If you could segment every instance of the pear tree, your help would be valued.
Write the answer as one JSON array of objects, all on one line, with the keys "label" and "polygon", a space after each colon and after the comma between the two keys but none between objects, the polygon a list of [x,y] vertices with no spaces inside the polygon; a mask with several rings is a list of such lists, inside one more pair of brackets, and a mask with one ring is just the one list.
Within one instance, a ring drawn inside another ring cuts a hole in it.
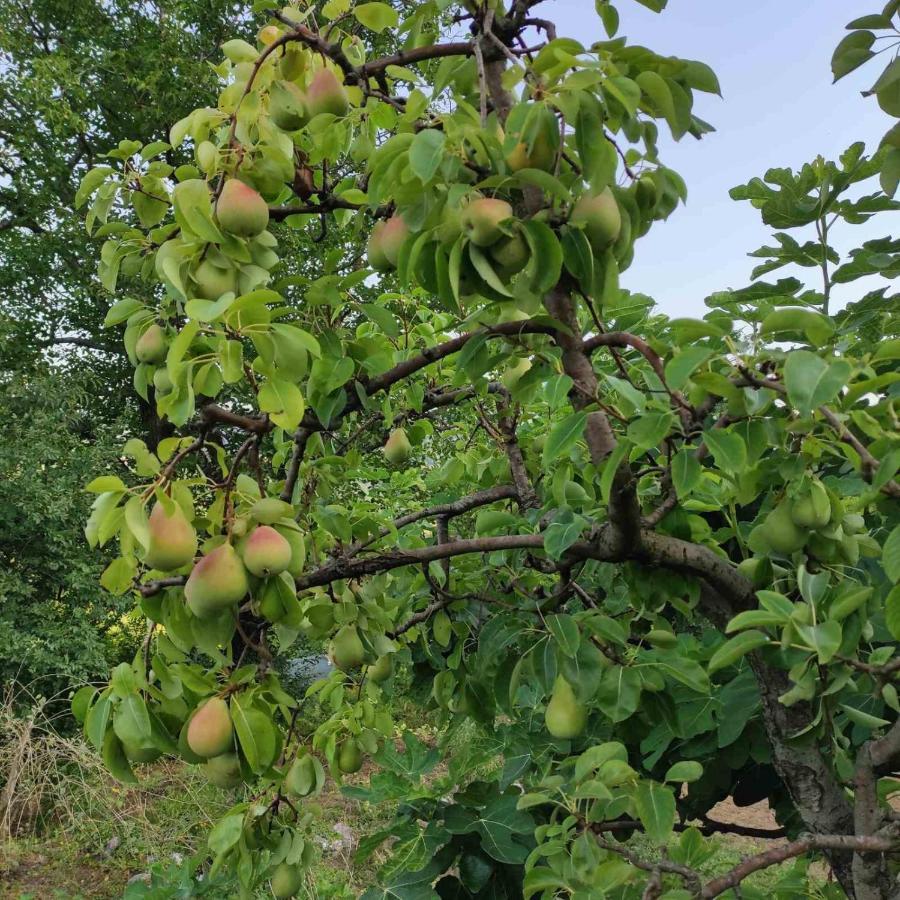
[{"label": "pear tree", "polygon": [[[869,900],[896,896],[900,825],[887,802],[900,761],[900,547],[897,304],[883,284],[837,311],[832,288],[897,276],[900,247],[889,237],[840,256],[829,235],[896,208],[895,148],[852,146],[839,160],[771,171],[732,191],[777,231],[747,287],[712,294],[702,317],[664,315],[620,282],[650,228],[674,228],[688,187],[659,155],[660,134],[699,139],[712,128],[693,111],[698,93],[719,94],[718,78],[704,62],[662,55],[620,36],[616,1],[585,4],[583,34],[558,34],[551,2],[329,2],[275,7],[258,1],[256,39],[227,39],[215,67],[221,91],[148,146],[124,138],[81,183],[88,230],[100,240],[99,278],[113,296],[106,325],[121,331],[137,390],[176,430],[151,451],[137,434],[126,441],[118,469],[95,478],[88,541],[120,550],[101,580],[108,592],[133,593],[148,626],[141,653],[115,669],[105,690],[80,689],[72,707],[115,777],[130,783],[160,753],[199,767],[236,802],[207,835],[212,870],[230,869],[246,897],[265,884],[278,897],[302,896],[316,857],[305,801],[334,779],[354,798],[396,806],[392,825],[362,842],[358,858],[389,850],[365,898],[501,897],[662,898],[763,897],[745,878],[788,861],[779,896],[804,896],[809,859],[822,856],[834,877],[824,895]],[[277,667],[301,634],[328,644],[335,669],[308,689],[327,717],[307,727],[304,702],[281,687]],[[759,830],[718,820],[710,809],[727,796],[742,804],[768,798],[779,827]],[[391,715],[400,672],[437,729],[433,743]],[[711,861],[720,832],[772,839],[768,849],[730,868]],[[321,262],[314,275],[282,265],[285,245]],[[119,271],[144,279],[145,299],[116,293]],[[875,17],[879,28],[897,27],[897,2]],[[765,275],[797,265],[820,281]],[[659,13],[665,0],[638,0]]]}]

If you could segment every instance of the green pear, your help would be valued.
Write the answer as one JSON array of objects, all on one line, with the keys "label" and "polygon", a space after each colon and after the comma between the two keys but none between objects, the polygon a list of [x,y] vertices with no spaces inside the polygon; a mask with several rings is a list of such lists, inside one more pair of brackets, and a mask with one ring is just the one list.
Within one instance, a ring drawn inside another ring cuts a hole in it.
[{"label": "green pear", "polygon": [[295,797],[307,797],[314,791],[317,781],[316,767],[313,757],[305,753],[303,755],[295,758],[283,781],[283,790],[289,795]]},{"label": "green pear", "polygon": [[365,651],[357,630],[355,626],[349,624],[342,627],[336,634],[331,645],[331,655],[335,666],[345,672],[357,669],[364,663]]},{"label": "green pear", "polygon": [[393,672],[393,660],[391,654],[385,654],[377,659],[375,663],[367,667],[366,672],[366,676],[372,681],[376,683],[381,683],[390,678]]},{"label": "green pear", "polygon": [[160,395],[164,395],[169,393],[174,389],[174,385],[166,368],[156,368],[153,377],[153,383],[155,391]]},{"label": "green pear", "polygon": [[255,502],[250,510],[250,516],[257,522],[264,525],[272,525],[284,518],[292,518],[294,513],[293,508],[289,503],[273,497],[267,497]]},{"label": "green pear", "polygon": [[232,268],[224,268],[214,265],[209,259],[203,259],[194,271],[192,276],[197,289],[193,292],[198,297],[209,300],[218,300],[224,293],[238,293],[238,279],[236,270]]},{"label": "green pear", "polygon": [[269,116],[277,127],[285,131],[295,131],[303,127],[309,119],[305,96],[299,87],[291,81],[275,81],[269,89]]},{"label": "green pear", "polygon": [[274,896],[280,900],[287,900],[296,896],[303,886],[304,877],[302,868],[282,862],[275,869],[271,878],[270,885]]},{"label": "green pear", "polygon": [[571,224],[577,227],[583,227],[586,235],[595,253],[601,253],[619,238],[622,226],[621,212],[612,191],[608,187],[596,196],[584,195],[576,202],[569,220]]},{"label": "green pear", "polygon": [[363,757],[362,752],[357,741],[352,737],[348,737],[341,745],[338,751],[337,763],[340,771],[346,774],[352,774],[358,771],[362,767]]},{"label": "green pear", "polygon": [[587,711],[584,706],[577,701],[572,687],[566,679],[561,675],[556,678],[548,705],[545,712],[545,724],[550,734],[557,738],[564,739],[572,739],[581,734],[585,727],[587,720]]},{"label": "green pear", "polygon": [[252,237],[260,234],[266,229],[269,219],[268,206],[260,194],[251,187],[238,179],[232,178],[226,182],[216,205],[216,215],[219,223],[225,231],[240,237]]},{"label": "green pear", "polygon": [[149,531],[149,542],[144,561],[148,566],[165,571],[172,571],[186,565],[194,559],[198,545],[196,531],[186,517],[180,506],[176,503],[171,515],[167,514],[163,504],[158,502],[150,513],[148,525]]},{"label": "green pear", "polygon": [[501,278],[508,279],[517,274],[526,266],[531,256],[531,251],[525,239],[521,235],[517,234],[510,237],[504,237],[491,247],[489,252],[492,259],[496,264],[496,269]]},{"label": "green pear", "polygon": [[260,525],[252,531],[243,546],[242,551],[242,556],[244,564],[251,573],[259,577],[268,577],[279,574],[287,569],[291,561],[292,552],[290,544],[280,533],[270,526]]},{"label": "green pear", "polygon": [[162,363],[166,358],[168,350],[165,333],[159,324],[154,322],[141,335],[136,342],[134,350],[135,356],[139,362],[155,365]]},{"label": "green pear", "polygon": [[405,462],[411,454],[412,448],[405,431],[402,427],[392,430],[387,440],[383,449],[384,455],[388,462],[395,465]]},{"label": "green pear", "polygon": [[187,734],[187,744],[191,751],[198,756],[206,759],[219,756],[233,749],[233,729],[231,717],[226,701],[220,697],[212,697],[195,712],[188,725]]},{"label": "green pear", "polygon": [[286,570],[292,577],[296,578],[300,576],[304,570],[306,558],[306,547],[304,538],[302,533],[292,528],[282,527],[276,527],[276,531],[286,540],[291,550],[291,555],[289,563]]},{"label": "green pear", "polygon": [[211,783],[221,788],[226,789],[238,787],[242,782],[242,777],[239,757],[234,752],[226,752],[210,758],[202,767],[205,775]]},{"label": "green pear", "polygon": [[763,524],[765,538],[772,550],[781,555],[789,556],[803,547],[808,537],[808,532],[795,524],[792,514],[793,502],[789,499],[784,499],[769,513]]},{"label": "green pear", "polygon": [[791,514],[794,524],[801,528],[813,530],[826,527],[831,520],[831,501],[823,484],[817,480],[813,480],[806,491],[801,495],[795,498],[791,510]]},{"label": "green pear", "polygon": [[232,545],[225,543],[217,547],[199,561],[191,571],[184,589],[186,601],[193,614],[199,618],[212,616],[234,605],[244,598],[249,589],[247,573],[243,563]]},{"label": "green pear", "polygon": [[481,247],[491,246],[505,235],[500,224],[513,217],[513,210],[511,205],[503,200],[492,198],[481,198],[473,200],[466,205],[461,214],[461,221],[463,230],[471,242]]}]

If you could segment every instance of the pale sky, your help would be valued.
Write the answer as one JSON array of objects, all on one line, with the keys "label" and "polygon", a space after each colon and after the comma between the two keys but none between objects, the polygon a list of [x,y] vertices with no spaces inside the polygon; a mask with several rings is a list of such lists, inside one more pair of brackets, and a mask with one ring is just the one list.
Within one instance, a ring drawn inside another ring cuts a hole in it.
[{"label": "pale sky", "polygon": [[[623,286],[655,297],[668,315],[700,315],[706,310],[703,301],[712,291],[746,286],[755,261],[745,254],[771,241],[757,211],[748,203],[731,201],[727,191],[774,166],[796,168],[820,154],[834,159],[853,142],[861,139],[872,152],[893,121],[873,101],[859,95],[873,83],[884,64],[875,60],[833,85],[829,63],[850,19],[882,9],[882,0],[671,0],[662,14],[654,14],[633,0],[618,0],[621,23],[619,35],[662,54],[702,60],[712,66],[719,78],[724,97],[695,93],[695,112],[718,129],[698,142],[689,135],[676,145],[669,139],[660,142],[660,158],[686,178],[689,202],[664,223],[659,223],[639,242],[633,266],[623,275]],[[606,37],[591,0],[548,0],[534,11],[555,19],[560,36],[573,36],[586,45]],[[891,217],[882,213],[879,225],[842,226],[846,239],[835,239],[840,250],[887,234]],[[858,297],[876,285],[859,282],[838,289],[837,303]],[[801,270],[811,280],[816,277],[812,270]],[[793,232],[798,239],[807,239],[806,232]],[[659,133],[669,135],[664,122]]]}]

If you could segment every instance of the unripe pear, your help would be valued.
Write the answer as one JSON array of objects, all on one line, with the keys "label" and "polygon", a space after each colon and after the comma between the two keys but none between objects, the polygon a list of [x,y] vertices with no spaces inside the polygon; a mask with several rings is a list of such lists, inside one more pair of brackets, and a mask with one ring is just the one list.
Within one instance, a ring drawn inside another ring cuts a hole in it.
[{"label": "unripe pear", "polygon": [[271,878],[270,885],[274,896],[280,900],[287,900],[296,896],[303,886],[303,870],[298,866],[283,862],[276,867]]},{"label": "unripe pear", "polygon": [[305,96],[299,87],[291,81],[277,81],[270,87],[269,98],[269,116],[277,127],[285,131],[294,131],[303,127],[309,119]]},{"label": "unripe pear", "polygon": [[461,214],[461,220],[464,231],[471,242],[482,247],[490,246],[497,242],[504,234],[499,224],[513,217],[513,209],[508,202],[493,198],[482,198],[471,201],[463,210]]},{"label": "unripe pear", "polygon": [[159,324],[154,322],[146,329],[136,342],[134,350],[137,360],[142,363],[157,365],[165,360],[167,353],[167,348],[165,332]]},{"label": "unripe pear", "polygon": [[291,81],[296,81],[304,74],[308,66],[309,60],[309,54],[303,49],[288,46],[285,51],[279,62],[279,70],[284,79]]},{"label": "unripe pear", "polygon": [[569,220],[572,225],[583,226],[586,235],[594,251],[599,254],[619,238],[622,226],[622,217],[616,200],[610,189],[606,188],[596,196],[582,196],[574,206]]},{"label": "unripe pear", "polygon": [[795,498],[791,508],[791,514],[794,524],[804,529],[816,529],[823,528],[828,525],[831,519],[831,502],[825,487],[817,480],[813,480],[805,494]]},{"label": "unripe pear", "polygon": [[527,264],[530,258],[530,249],[526,240],[521,235],[517,234],[510,237],[504,237],[491,247],[489,252],[491,257],[497,265],[498,272],[504,277],[509,278],[520,272]]},{"label": "unripe pear", "polygon": [[396,268],[401,248],[408,236],[409,230],[401,216],[395,215],[385,221],[379,221],[374,227],[367,245],[367,253],[370,266],[380,272],[387,272]]},{"label": "unripe pear", "polygon": [[243,547],[243,562],[247,569],[253,574],[259,577],[267,577],[279,574],[287,569],[291,560],[291,547],[287,540],[277,531],[269,525],[259,525],[248,537]]},{"label": "unripe pear", "polygon": [[447,204],[442,214],[441,221],[436,230],[436,237],[444,247],[450,247],[455,243],[462,233],[461,211],[458,206]]},{"label": "unripe pear", "polygon": [[384,446],[383,451],[384,455],[388,462],[395,465],[405,462],[409,457],[413,449],[403,428],[397,428],[391,432]]},{"label": "unripe pear", "polygon": [[334,638],[331,645],[331,656],[335,666],[345,672],[357,669],[364,663],[365,651],[357,630],[355,626],[348,624],[339,629]]},{"label": "unripe pear", "polygon": [[519,141],[505,159],[512,173],[527,168],[539,169],[548,172],[553,172],[556,166],[558,147],[558,125],[554,115],[549,109],[544,109],[542,113],[541,126],[535,137],[530,149],[524,141]]},{"label": "unripe pear", "polygon": [[267,228],[269,217],[268,206],[260,194],[248,185],[233,177],[226,182],[216,205],[216,213],[219,223],[224,230],[232,234],[243,237],[252,237],[260,234]]},{"label": "unripe pear", "polygon": [[161,751],[157,748],[153,746],[139,746],[123,742],[123,748],[125,755],[130,762],[143,763],[148,763],[154,761],[161,755]]},{"label": "unripe pear", "polygon": [[202,618],[214,615],[238,603],[246,594],[249,589],[246,569],[234,548],[228,542],[216,548],[198,562],[191,571],[184,589],[187,604],[195,616]]},{"label": "unripe pear", "polygon": [[274,497],[266,497],[254,503],[250,510],[250,516],[259,523],[265,525],[275,524],[280,519],[293,517],[293,507],[286,502]]},{"label": "unripe pear", "polygon": [[267,25],[260,29],[257,36],[258,41],[265,46],[269,46],[281,36],[281,31],[276,25]]},{"label": "unripe pear", "polygon": [[806,530],[798,527],[793,520],[792,513],[793,501],[786,499],[780,503],[769,513],[764,522],[764,536],[772,550],[779,554],[788,556],[802,548],[806,542],[808,535]]},{"label": "unripe pear", "polygon": [[149,545],[143,561],[149,566],[164,571],[169,571],[180,568],[193,560],[196,554],[198,544],[196,532],[179,505],[175,504],[173,512],[168,516],[163,505],[157,502],[149,517]]},{"label": "unripe pear", "polygon": [[154,388],[158,394],[162,395],[170,393],[175,388],[167,369],[162,367],[156,369],[153,376],[153,380]]},{"label": "unripe pear", "polygon": [[348,737],[341,745],[338,752],[337,762],[339,770],[346,774],[352,774],[360,770],[363,760],[363,756],[358,743],[353,737]]},{"label": "unripe pear", "polygon": [[333,73],[327,69],[321,69],[313,77],[307,90],[307,107],[311,117],[325,113],[330,113],[338,117],[346,115],[350,107],[349,99],[344,87]]},{"label": "unripe pear", "polygon": [[190,750],[198,756],[204,758],[217,757],[233,749],[233,728],[230,713],[226,701],[220,697],[212,697],[197,710],[191,719],[187,731],[187,743]]},{"label": "unripe pear", "polygon": [[556,678],[550,700],[545,711],[545,722],[548,732],[555,737],[563,739],[571,739],[577,737],[584,730],[587,720],[587,711],[584,706],[577,701],[572,687],[566,679],[561,675]]},{"label": "unripe pear", "polygon": [[372,681],[376,683],[381,683],[390,678],[393,672],[393,657],[389,654],[385,654],[377,659],[375,663],[367,667],[366,676]]},{"label": "unripe pear", "polygon": [[205,775],[212,784],[224,789],[234,788],[240,785],[243,780],[238,756],[232,752],[227,752],[210,758],[202,767]]},{"label": "unripe pear", "polygon": [[237,293],[237,272],[232,268],[222,268],[215,265],[210,261],[204,258],[194,271],[192,276],[196,286],[196,296],[209,300],[218,300],[224,293]]}]

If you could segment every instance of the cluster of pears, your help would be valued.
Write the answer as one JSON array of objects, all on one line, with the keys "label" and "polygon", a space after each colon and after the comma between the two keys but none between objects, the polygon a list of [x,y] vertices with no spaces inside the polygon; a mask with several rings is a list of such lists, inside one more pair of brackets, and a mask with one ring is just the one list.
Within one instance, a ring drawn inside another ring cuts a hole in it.
[{"label": "cluster of pears", "polygon": [[861,549],[869,550],[866,537],[860,534],[865,524],[862,516],[846,512],[842,501],[816,478],[808,478],[794,496],[785,496],[750,534],[748,544],[755,553],[788,556],[803,550],[822,563],[855,565],[859,559]]},{"label": "cluster of pears", "polygon": [[573,739],[577,737],[583,732],[587,722],[588,712],[585,706],[579,702],[569,681],[562,675],[558,675],[554,683],[550,699],[545,710],[545,726],[550,734],[559,739]]},{"label": "cluster of pears", "polygon": [[[202,556],[192,567],[184,588],[186,603],[197,618],[211,617],[238,604],[251,589],[250,576],[265,579],[287,572],[292,575],[298,575],[305,559],[305,550],[301,533],[290,526],[292,520],[279,524],[293,513],[290,505],[276,498],[264,498],[254,503],[233,533],[242,532],[235,546],[229,540],[219,544]],[[162,502],[157,502],[150,514],[148,522],[149,541],[144,558],[145,565],[167,572],[181,569],[193,563],[198,549],[197,533],[179,504],[169,501],[171,508],[168,512]]]},{"label": "cluster of pears", "polygon": [[227,702],[222,697],[214,696],[201,705],[189,720],[186,733],[187,746],[192,753],[204,760],[203,770],[210,782],[222,788],[234,788],[242,782],[240,760],[235,750],[233,723]]}]

